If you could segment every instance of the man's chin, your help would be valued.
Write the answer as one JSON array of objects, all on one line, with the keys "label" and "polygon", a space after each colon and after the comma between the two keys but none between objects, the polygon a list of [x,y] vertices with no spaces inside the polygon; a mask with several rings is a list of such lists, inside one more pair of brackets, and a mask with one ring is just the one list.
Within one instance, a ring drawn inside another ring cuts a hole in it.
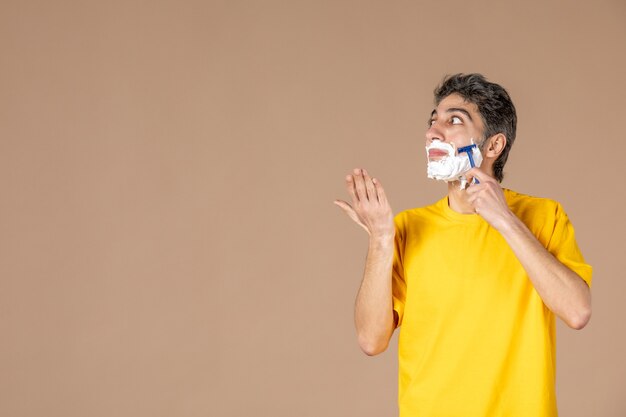
[{"label": "man's chin", "polygon": [[428,176],[429,179],[434,181],[436,182],[445,183],[447,188],[450,189],[455,188],[453,189],[460,190],[466,190],[470,184],[467,180],[463,181],[460,179],[445,179],[432,177]]}]

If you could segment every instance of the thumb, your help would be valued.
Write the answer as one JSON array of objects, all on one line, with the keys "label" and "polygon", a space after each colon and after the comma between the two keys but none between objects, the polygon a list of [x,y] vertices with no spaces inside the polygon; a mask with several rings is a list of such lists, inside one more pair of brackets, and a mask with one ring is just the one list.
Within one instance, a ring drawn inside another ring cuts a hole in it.
[{"label": "thumb", "polygon": [[333,203],[343,209],[346,214],[355,222],[365,230],[369,233],[369,230],[361,220],[356,212],[349,203],[346,202],[342,200],[335,200]]},{"label": "thumb", "polygon": [[352,217],[352,213],[356,214],[354,211],[354,210],[350,204],[342,200],[336,200],[332,203],[343,209],[346,213]]}]

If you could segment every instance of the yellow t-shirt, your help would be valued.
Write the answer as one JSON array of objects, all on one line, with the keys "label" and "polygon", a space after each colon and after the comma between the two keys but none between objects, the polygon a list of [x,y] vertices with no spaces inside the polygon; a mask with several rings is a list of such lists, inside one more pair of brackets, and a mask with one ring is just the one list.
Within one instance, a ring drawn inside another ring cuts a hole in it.
[{"label": "yellow t-shirt", "polygon": [[[518,260],[502,236],[477,214],[461,214],[450,209],[446,197],[431,206],[403,211],[396,216],[396,244],[392,277],[393,307],[399,318],[399,405],[401,417],[557,417],[555,393],[556,349],[555,316],[544,304]],[[560,204],[552,200],[527,196],[505,189],[504,193],[510,208],[525,224],[551,254],[579,275],[591,286],[592,269],[584,260],[575,241],[573,228]]]}]

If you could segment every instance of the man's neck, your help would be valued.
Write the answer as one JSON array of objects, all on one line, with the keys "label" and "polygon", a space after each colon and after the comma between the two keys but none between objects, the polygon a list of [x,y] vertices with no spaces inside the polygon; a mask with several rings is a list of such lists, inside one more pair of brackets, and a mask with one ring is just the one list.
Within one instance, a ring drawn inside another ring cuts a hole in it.
[{"label": "man's neck", "polygon": [[474,209],[468,201],[467,191],[460,189],[460,181],[448,182],[448,203],[450,208],[455,211],[462,214],[473,214],[475,213]]},{"label": "man's neck", "polygon": [[[461,190],[460,187],[460,181],[447,182],[448,188],[448,203],[450,208],[455,211],[462,214],[474,214],[475,210],[468,201],[468,196],[465,189]],[[493,176],[493,161],[487,158],[485,158],[480,168],[480,170],[486,173],[490,176]]]}]

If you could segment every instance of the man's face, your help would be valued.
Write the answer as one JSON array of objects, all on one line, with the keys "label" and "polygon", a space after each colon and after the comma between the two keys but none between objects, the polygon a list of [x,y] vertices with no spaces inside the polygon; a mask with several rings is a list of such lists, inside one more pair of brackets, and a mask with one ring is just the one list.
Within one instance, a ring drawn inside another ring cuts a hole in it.
[{"label": "man's face", "polygon": [[[429,146],[433,140],[437,139],[444,143],[448,143],[453,145],[457,149],[461,147],[470,145],[473,139],[475,143],[479,143],[483,140],[484,125],[480,114],[476,105],[465,101],[459,94],[451,94],[443,99],[433,111],[429,120],[429,127],[426,133],[426,146]],[[428,155],[429,160],[437,160],[448,155],[445,151],[438,149],[430,149]]]}]

